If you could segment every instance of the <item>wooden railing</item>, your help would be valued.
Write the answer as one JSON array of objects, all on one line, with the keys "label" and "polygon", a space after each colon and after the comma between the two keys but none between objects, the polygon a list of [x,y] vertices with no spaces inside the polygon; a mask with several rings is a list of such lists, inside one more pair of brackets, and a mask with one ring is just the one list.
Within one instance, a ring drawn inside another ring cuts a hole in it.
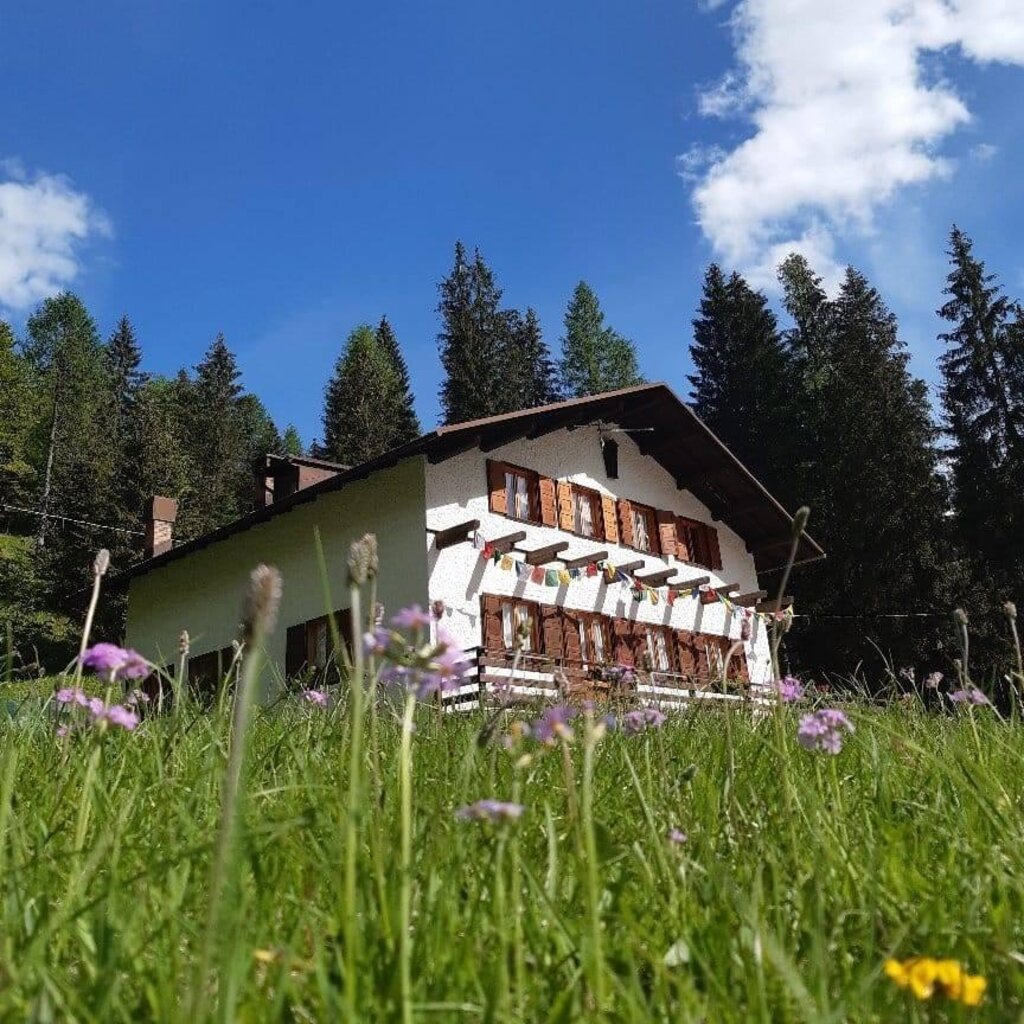
[{"label": "wooden railing", "polygon": [[739,680],[585,662],[536,654],[478,647],[471,651],[474,666],[471,678],[458,690],[448,694],[445,701],[450,707],[459,709],[504,702],[514,704],[548,701],[616,701],[646,704],[679,705],[702,700],[751,701],[761,706],[768,697],[767,687]]}]

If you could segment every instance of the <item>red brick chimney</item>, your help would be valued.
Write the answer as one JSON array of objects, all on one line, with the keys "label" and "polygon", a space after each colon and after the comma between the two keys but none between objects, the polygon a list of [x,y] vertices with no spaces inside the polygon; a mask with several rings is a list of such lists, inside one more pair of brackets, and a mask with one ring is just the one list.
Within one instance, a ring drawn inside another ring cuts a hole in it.
[{"label": "red brick chimney", "polygon": [[177,516],[178,502],[174,499],[161,496],[153,496],[147,508],[145,518],[145,554],[148,559],[171,549],[173,545],[173,526]]}]

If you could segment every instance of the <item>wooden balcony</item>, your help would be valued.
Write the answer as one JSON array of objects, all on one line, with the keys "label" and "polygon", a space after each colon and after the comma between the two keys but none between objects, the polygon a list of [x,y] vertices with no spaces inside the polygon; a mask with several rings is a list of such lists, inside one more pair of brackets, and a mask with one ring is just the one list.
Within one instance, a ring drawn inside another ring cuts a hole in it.
[{"label": "wooden balcony", "polygon": [[564,701],[579,703],[587,700],[613,704],[619,703],[679,707],[701,702],[744,702],[761,708],[770,703],[770,688],[763,684],[749,684],[738,679],[723,680],[720,676],[698,675],[575,661],[538,654],[479,648],[471,650],[474,664],[471,676],[462,687],[445,695],[445,705],[451,710],[469,710],[506,704],[511,706]]}]

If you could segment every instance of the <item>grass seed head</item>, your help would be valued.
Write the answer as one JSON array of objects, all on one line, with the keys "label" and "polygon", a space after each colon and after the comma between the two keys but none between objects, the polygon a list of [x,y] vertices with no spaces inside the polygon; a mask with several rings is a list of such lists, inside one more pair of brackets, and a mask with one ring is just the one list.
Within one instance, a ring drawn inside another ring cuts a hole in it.
[{"label": "grass seed head", "polygon": [[243,636],[246,643],[256,635],[265,635],[272,632],[275,624],[282,591],[282,582],[280,572],[275,568],[262,564],[254,569],[250,575],[243,606]]}]

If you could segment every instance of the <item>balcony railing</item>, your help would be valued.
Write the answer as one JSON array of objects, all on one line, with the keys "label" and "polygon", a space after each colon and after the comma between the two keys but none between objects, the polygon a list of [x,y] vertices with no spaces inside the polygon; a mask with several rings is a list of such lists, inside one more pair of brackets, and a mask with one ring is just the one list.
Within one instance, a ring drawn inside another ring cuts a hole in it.
[{"label": "balcony railing", "polygon": [[762,707],[769,703],[770,689],[766,684],[752,684],[739,679],[724,679],[719,675],[699,675],[571,660],[538,654],[477,647],[469,652],[473,659],[472,680],[447,695],[445,704],[453,710],[470,709],[483,705],[587,700],[677,706],[703,701],[747,702]]}]

